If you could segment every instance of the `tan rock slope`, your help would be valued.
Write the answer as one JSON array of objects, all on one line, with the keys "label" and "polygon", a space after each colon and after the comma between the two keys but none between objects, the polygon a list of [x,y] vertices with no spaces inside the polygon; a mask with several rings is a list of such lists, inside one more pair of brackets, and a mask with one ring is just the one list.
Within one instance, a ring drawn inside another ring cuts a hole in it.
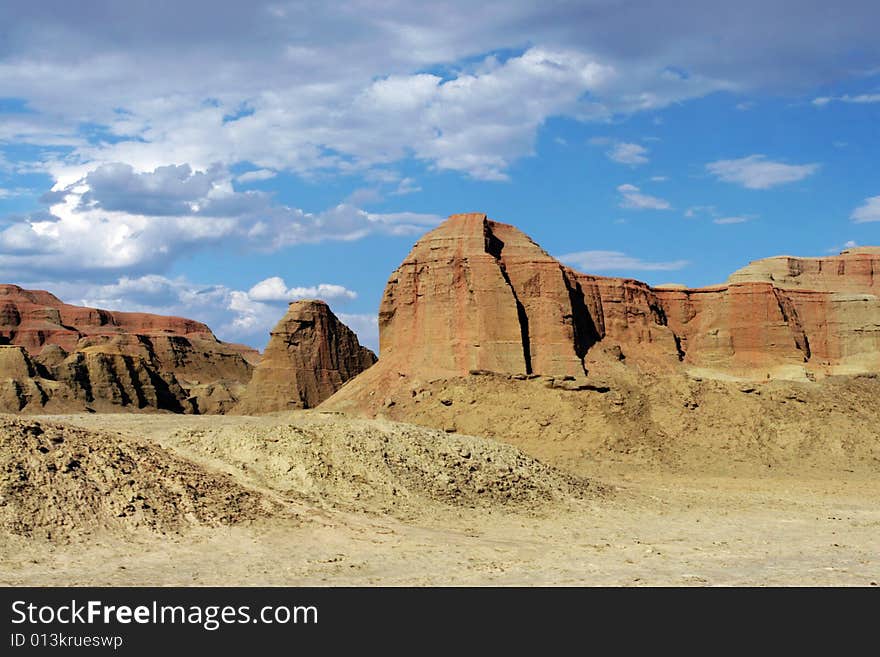
[{"label": "tan rock slope", "polygon": [[288,311],[272,331],[270,341],[235,412],[253,414],[314,407],[336,392],[346,382],[376,363],[376,354],[359,344],[357,336],[335,316],[325,302],[318,300],[302,300],[290,304]]},{"label": "tan rock slope", "polygon": [[691,290],[677,286],[655,289],[637,280],[587,275],[562,265],[515,227],[490,220],[483,214],[457,214],[423,237],[389,279],[379,311],[381,361],[336,395],[329,406],[372,397],[400,387],[402,378],[431,380],[483,370],[516,375],[584,376],[589,373],[612,372],[623,365],[637,372],[665,373],[688,372],[702,376],[763,380],[776,378],[805,379],[843,373],[880,372],[880,302],[877,295],[880,248],[853,249],[831,258],[776,258],[758,262],[733,275],[726,285]]},{"label": "tan rock slope", "polygon": [[115,312],[66,304],[48,292],[26,290],[14,285],[0,285],[0,410],[15,412],[47,410],[56,411],[90,408],[94,410],[131,409],[159,409],[190,413],[223,412],[229,408],[250,378],[256,353],[252,348],[220,342],[206,325],[189,319],[148,314]]}]

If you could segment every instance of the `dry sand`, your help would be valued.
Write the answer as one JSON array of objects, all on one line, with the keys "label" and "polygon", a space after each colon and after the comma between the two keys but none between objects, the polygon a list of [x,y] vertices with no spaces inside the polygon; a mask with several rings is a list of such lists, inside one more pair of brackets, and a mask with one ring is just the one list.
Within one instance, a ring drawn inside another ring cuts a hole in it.
[{"label": "dry sand", "polygon": [[[149,462],[166,474],[159,483],[134,478],[144,498],[191,508],[186,523],[150,522],[144,514],[119,518],[103,512],[94,523],[74,514],[68,531],[49,540],[19,527],[0,536],[0,585],[465,585],[469,584],[580,585],[872,585],[880,581],[880,485],[871,459],[856,458],[856,466],[838,459],[775,460],[772,467],[747,458],[728,470],[704,455],[695,460],[614,451],[602,459],[584,457],[583,448],[544,450],[544,464],[505,444],[380,420],[362,420],[310,411],[263,417],[88,414],[38,419],[47,433],[62,432],[71,445],[87,448],[96,471],[74,485],[42,486],[59,509],[99,485],[116,492],[122,484],[107,475],[107,453],[124,460],[132,450],[148,450]],[[9,442],[16,454],[4,454],[6,475],[0,505],[8,520],[20,511],[34,515],[9,478],[28,462],[28,477],[55,460],[19,440]],[[233,513],[217,513],[217,500],[230,495],[239,502]],[[217,493],[204,490],[203,482],[213,482]],[[521,440],[523,452],[537,451]]]}]

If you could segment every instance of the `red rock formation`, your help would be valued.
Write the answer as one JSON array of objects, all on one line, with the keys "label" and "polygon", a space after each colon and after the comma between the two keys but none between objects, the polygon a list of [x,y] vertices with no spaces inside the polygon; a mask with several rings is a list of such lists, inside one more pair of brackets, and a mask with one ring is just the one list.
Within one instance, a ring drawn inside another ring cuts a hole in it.
[{"label": "red rock formation", "polygon": [[[0,285],[0,343],[20,348],[36,370],[31,376],[23,377],[20,363],[12,367],[20,358],[8,358],[0,363],[0,379],[7,377],[11,381],[3,408],[15,410],[70,406],[69,410],[84,407],[122,406],[136,408],[155,408],[187,412],[220,412],[232,405],[225,397],[237,395],[250,378],[253,367],[245,358],[254,358],[249,348],[220,342],[205,324],[188,319],[140,313],[114,312],[65,304],[48,292],[25,290],[15,285]],[[25,394],[35,385],[46,394]]]},{"label": "red rock formation", "polygon": [[50,293],[42,290],[26,290],[15,285],[0,285],[0,338],[7,343],[25,347],[31,355],[38,355],[45,344],[56,344],[69,352],[75,348],[80,339],[87,336],[91,337],[112,336],[124,334],[155,335],[170,335],[199,338],[216,341],[212,332],[205,324],[184,318],[140,313],[117,312],[66,304]]},{"label": "red rock formation", "polygon": [[656,360],[679,360],[675,337],[666,325],[659,301],[648,286],[637,281],[582,275],[561,264],[513,226],[487,220],[484,214],[456,215],[421,239],[388,281],[379,316],[382,362],[405,371],[429,371],[450,376],[478,369],[512,373],[546,373],[583,376],[586,352],[605,337],[631,345],[645,345],[641,352],[658,354]]},{"label": "red rock formation", "polygon": [[880,290],[880,247],[856,247],[842,251],[839,256],[829,256],[817,258],[800,258],[788,256],[779,256],[756,261],[732,274],[727,281],[731,284],[749,282],[771,282],[775,287],[791,290],[797,289],[840,293],[875,294]]},{"label": "red rock formation", "polygon": [[317,300],[304,300],[291,303],[286,314],[272,331],[270,341],[235,411],[247,414],[253,414],[314,407],[334,393],[347,381],[373,365],[377,360],[372,351],[360,345],[355,334],[336,317],[325,302]]},{"label": "red rock formation", "polygon": [[515,227],[492,221],[481,214],[454,215],[420,240],[389,280],[379,311],[381,361],[336,396],[341,399],[395,387],[400,379],[464,375],[475,369],[514,374],[582,375],[590,368],[616,360],[652,373],[694,369],[701,372],[755,378],[805,376],[880,370],[880,304],[877,297],[880,249],[868,247],[846,251],[841,256],[813,259],[788,257],[759,261],[734,274],[726,285],[691,290],[678,286],[654,288],[635,280],[582,274],[560,264]]}]

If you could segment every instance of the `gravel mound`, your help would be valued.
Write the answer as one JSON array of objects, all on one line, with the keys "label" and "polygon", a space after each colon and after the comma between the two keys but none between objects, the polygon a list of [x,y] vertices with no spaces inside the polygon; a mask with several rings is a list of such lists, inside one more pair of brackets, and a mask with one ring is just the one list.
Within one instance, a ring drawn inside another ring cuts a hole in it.
[{"label": "gravel mound", "polygon": [[211,473],[161,448],[118,435],[31,420],[0,417],[0,528],[11,534],[62,541],[80,538],[101,530],[126,533],[144,529],[159,533],[178,532],[195,525],[217,526],[249,520],[269,513],[270,505],[262,496],[239,485],[228,475]]}]

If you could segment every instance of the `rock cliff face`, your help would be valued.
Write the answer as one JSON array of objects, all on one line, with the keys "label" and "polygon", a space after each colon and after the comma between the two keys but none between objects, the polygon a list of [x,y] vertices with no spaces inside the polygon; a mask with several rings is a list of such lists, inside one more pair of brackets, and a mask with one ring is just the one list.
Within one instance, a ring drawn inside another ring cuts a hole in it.
[{"label": "rock cliff face", "polygon": [[455,215],[422,238],[390,278],[379,310],[381,361],[333,399],[379,394],[403,379],[461,376],[481,369],[515,375],[583,376],[589,372],[625,367],[647,373],[686,372],[709,376],[756,379],[781,378],[813,378],[826,375],[880,371],[880,302],[878,298],[879,248],[859,248],[829,258],[774,258],[754,263],[733,275],[726,285],[697,289],[670,286],[654,288],[636,280],[595,276],[576,272],[555,260],[515,227],[489,220],[482,214]]},{"label": "rock cliff face", "polygon": [[314,300],[292,302],[286,314],[272,331],[270,341],[236,410],[245,414],[253,414],[314,407],[333,394],[347,381],[373,365],[377,357],[367,348],[360,346],[356,335],[335,316],[325,302]]},{"label": "rock cliff face", "polygon": [[77,410],[84,408],[108,410],[118,407],[133,409],[160,409],[189,413],[221,412],[227,410],[250,378],[253,366],[246,358],[253,358],[253,349],[220,342],[205,324],[182,318],[138,313],[114,312],[65,304],[48,292],[25,290],[15,285],[0,285],[0,345],[0,388],[0,411]]},{"label": "rock cliff face", "polygon": [[609,340],[636,348],[635,354],[659,362],[680,360],[676,337],[666,324],[664,311],[655,292],[639,281],[583,275],[561,264],[515,227],[487,220],[482,214],[456,215],[421,239],[388,281],[379,316],[382,362],[405,371],[430,371],[440,376],[465,374],[471,370],[529,374],[585,375],[587,356],[601,341]]},{"label": "rock cliff face", "polygon": [[687,362],[698,366],[731,371],[744,376],[755,375],[770,378],[777,376],[848,374],[880,371],[880,248],[865,247],[845,251],[838,256],[815,258],[776,257],[754,262],[730,276],[726,286],[693,290],[656,290],[667,313],[668,324],[681,339]]}]

